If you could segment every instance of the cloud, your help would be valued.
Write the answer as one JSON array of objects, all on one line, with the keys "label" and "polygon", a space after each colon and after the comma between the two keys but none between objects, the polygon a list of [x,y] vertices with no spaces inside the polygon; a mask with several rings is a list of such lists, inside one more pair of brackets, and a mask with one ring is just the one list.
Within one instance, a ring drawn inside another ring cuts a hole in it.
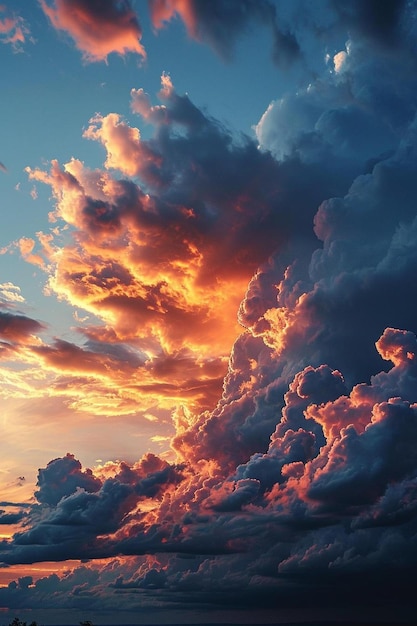
[{"label": "cloud", "polygon": [[[148,454],[138,462],[116,461],[85,470],[72,453],[53,461],[39,471],[37,499],[14,538],[0,543],[0,558],[6,565],[44,560],[91,559],[89,565],[31,582],[25,578],[0,591],[0,599],[9,606],[115,607],[121,594],[129,608],[192,600],[198,606],[283,607],[337,605],[361,607],[381,601],[381,589],[393,608],[415,609],[409,583],[415,579],[416,551],[417,411],[416,266],[417,254],[416,183],[417,147],[414,60],[405,61],[412,45],[403,21],[405,4],[388,4],[375,22],[375,3],[345,5],[331,1],[329,17],[340,30],[340,16],[349,10],[349,43],[309,87],[272,105],[257,127],[262,149],[247,137],[235,137],[176,90],[169,76],[163,75],[158,105],[141,89],[131,90],[131,109],[154,128],[149,139],[119,114],[95,115],[84,135],[105,149],[105,167],[93,171],[75,158],[63,166],[54,160],[48,170],[28,169],[29,178],[50,185],[55,201],[53,236],[38,238],[50,292],[94,316],[98,323],[78,328],[80,344],[60,339],[36,343],[31,336],[41,330],[30,318],[4,313],[4,333],[14,329],[28,389],[33,392],[33,362],[50,381],[49,394],[62,393],[77,409],[116,412],[155,409],[155,398],[173,411],[175,462]],[[380,99],[379,75],[384,93],[387,73],[396,88]],[[241,326],[239,337],[233,322],[237,313]],[[36,253],[32,240],[22,252]],[[169,4],[167,18],[181,5]],[[192,4],[182,4],[184,21]]]},{"label": "cloud", "polygon": [[[309,368],[295,377],[275,434],[265,455],[255,454],[247,464],[237,468],[235,483],[231,475],[224,483],[218,471],[210,476],[210,470],[200,463],[198,475],[185,465],[181,468],[172,466],[150,454],[133,467],[125,463],[113,466],[113,475],[104,480],[90,470],[82,471],[80,463],[71,455],[53,461],[39,473],[37,499],[48,511],[35,509],[31,514],[35,523],[38,518],[43,533],[51,533],[51,550],[55,551],[61,531],[66,536],[69,531],[61,528],[79,524],[78,515],[88,515],[88,532],[100,533],[102,544],[91,544],[91,554],[82,542],[86,556],[105,550],[131,554],[146,551],[213,551],[212,538],[217,537],[216,553],[251,550],[251,542],[244,548],[234,544],[234,525],[224,526],[228,518],[222,516],[248,506],[244,517],[236,519],[238,537],[252,532],[247,525],[250,518],[256,526],[277,513],[286,524],[298,524],[298,509],[303,510],[303,523],[320,527],[320,515],[343,511],[347,514],[352,506],[371,507],[376,507],[380,497],[392,484],[407,480],[417,471],[417,459],[412,452],[417,434],[415,407],[409,402],[415,399],[415,355],[402,359],[387,373],[381,372],[369,385],[357,384],[348,395],[339,372],[331,372],[323,366],[315,370]],[[110,524],[109,517],[94,514],[94,506],[114,506],[115,493],[120,493],[124,520],[115,521],[106,529],[100,524]],[[389,328],[377,344],[386,356],[388,346],[395,347],[404,333]],[[160,499],[160,509],[147,513],[136,510],[137,497]],[[16,537],[16,546],[31,546],[38,532],[36,522],[33,528]],[[294,409],[301,398],[304,402],[304,424],[294,431]],[[390,397],[392,382],[397,381],[397,391],[409,397],[410,401]],[[320,436],[318,425],[324,426],[325,444],[314,449],[314,440]],[[200,509],[207,512],[203,527],[196,517]],[[118,535],[109,537],[110,543],[104,540],[103,532],[113,532],[118,527]],[[408,333],[408,348],[416,345],[416,336]],[[185,526],[174,533],[172,524],[181,520]],[[20,547],[21,558],[27,549],[29,558],[33,558],[32,548]],[[45,541],[42,556],[47,559],[49,541]],[[72,550],[76,549],[75,536],[71,540]],[[167,484],[171,484],[170,496],[166,493]],[[173,517],[167,522],[168,509]],[[324,530],[329,521],[323,518]],[[183,508],[186,501],[190,512]],[[256,505],[252,510],[249,503]]]},{"label": "cloud", "polygon": [[[344,177],[323,177],[312,164],[291,163],[279,164],[268,154],[261,152],[249,137],[233,138],[223,126],[197,108],[187,96],[177,94],[169,75],[161,76],[160,104],[154,106],[142,89],[132,90],[131,109],[154,127],[154,134],[147,140],[142,139],[140,131],[115,113],[94,116],[84,133],[85,138],[101,143],[106,152],[105,169],[92,171],[75,158],[63,166],[53,160],[49,171],[26,168],[30,179],[50,185],[57,205],[51,219],[59,225],[49,234],[38,233],[39,247],[33,239],[21,238],[17,245],[24,259],[46,270],[48,280],[47,290],[101,320],[101,325],[81,328],[79,335],[87,340],[83,346],[57,340],[54,345],[39,345],[27,359],[41,359],[47,371],[74,376],[89,376],[93,399],[104,393],[101,411],[132,411],[136,401],[145,408],[183,403],[193,412],[214,407],[220,395],[231,346],[238,332],[236,313],[251,275],[267,256],[299,237],[313,246],[315,238],[310,227],[316,204],[334,190],[344,188]],[[77,383],[73,391],[77,408],[90,411],[93,400],[86,401],[88,383]],[[71,380],[49,383],[49,391],[71,395]],[[271,288],[271,307],[277,294]],[[127,375],[131,383],[120,385]]]},{"label": "cloud", "polygon": [[[29,29],[26,23],[22,17],[13,14],[9,14],[7,6],[3,5],[0,5],[0,18],[2,13],[6,13],[6,16],[0,19],[0,41],[5,44],[11,44],[15,51],[19,51],[21,49],[21,45],[26,42],[26,38],[29,34]],[[0,170],[6,171],[4,165],[0,163]]]},{"label": "cloud", "polygon": [[93,476],[91,469],[84,472],[81,469],[81,464],[75,459],[73,455],[68,454],[64,457],[50,461],[45,469],[39,471],[38,483],[39,489],[35,494],[39,502],[51,505],[56,505],[63,497],[68,496],[75,492],[77,488],[81,488],[86,491],[94,493],[101,487],[101,482]]},{"label": "cloud", "polygon": [[12,342],[25,342],[33,335],[40,332],[45,329],[45,326],[38,322],[23,315],[15,314],[8,312],[0,312],[0,335],[3,340]]},{"label": "cloud", "polygon": [[18,523],[24,518],[25,514],[25,513],[21,511],[17,512],[9,512],[9,513],[4,510],[0,509],[0,525],[6,525],[13,524],[13,525]]},{"label": "cloud", "polygon": [[152,21],[155,27],[160,29],[168,22],[178,15],[185,24],[189,36],[197,41],[208,44],[223,58],[230,59],[236,39],[250,27],[254,21],[271,28],[273,43],[273,58],[280,65],[285,67],[299,56],[299,45],[293,33],[281,27],[278,22],[275,4],[266,0],[244,0],[238,3],[226,3],[219,0],[214,0],[209,3],[199,0],[170,0],[166,2],[159,0],[150,0],[150,12]]},{"label": "cloud", "polygon": [[[140,522],[141,514],[137,517],[134,512],[139,502],[151,499],[160,501],[172,491],[174,486],[182,481],[181,466],[174,466],[151,454],[147,454],[136,464],[119,463],[113,470],[113,475],[100,478],[89,469],[83,471],[80,462],[69,453],[64,457],[56,459],[39,471],[35,496],[39,503],[29,514],[32,522],[30,529],[24,529],[14,537],[19,555],[16,560],[12,553],[4,558],[7,563],[23,561],[29,563],[39,560],[65,560],[72,558],[106,557],[120,553],[119,543],[129,545],[131,536],[138,523],[149,536],[144,538],[142,550],[148,551],[148,545],[160,545],[164,534],[159,533],[154,537],[152,527],[147,529],[147,524]],[[112,538],[111,533],[117,534]]]},{"label": "cloud", "polygon": [[387,0],[382,8],[376,0],[369,0],[362,2],[359,0],[355,0],[349,7],[340,0],[332,0],[331,4],[338,14],[343,23],[351,30],[361,38],[365,38],[372,43],[385,48],[392,48],[400,42],[401,35],[401,31],[404,26],[404,21],[407,17],[407,13],[412,8],[403,0]]},{"label": "cloud", "polygon": [[0,298],[3,306],[10,304],[23,303],[25,300],[21,293],[20,287],[17,286],[10,282],[0,284]]},{"label": "cloud", "polygon": [[[349,40],[345,48],[328,60],[328,72],[317,76],[306,88],[286,94],[280,99],[271,103],[255,128],[258,139],[262,147],[272,151],[280,161],[295,155],[306,161],[324,160],[336,171],[341,167],[355,176],[366,167],[372,167],[376,159],[386,156],[395,149],[403,133],[412,120],[414,108],[410,108],[410,96],[415,87],[415,72],[408,47],[392,57],[384,53],[369,56],[369,50],[358,40]],[[402,82],[395,94],[388,96],[394,73],[402,74]]]},{"label": "cloud", "polygon": [[103,4],[90,0],[53,0],[52,4],[46,0],[39,0],[42,9],[55,29],[64,31],[69,34],[82,54],[85,61],[90,62],[107,61],[108,55],[115,52],[123,56],[129,52],[133,52],[145,58],[146,54],[141,42],[142,31],[137,16],[128,0],[117,1],[111,0]]}]

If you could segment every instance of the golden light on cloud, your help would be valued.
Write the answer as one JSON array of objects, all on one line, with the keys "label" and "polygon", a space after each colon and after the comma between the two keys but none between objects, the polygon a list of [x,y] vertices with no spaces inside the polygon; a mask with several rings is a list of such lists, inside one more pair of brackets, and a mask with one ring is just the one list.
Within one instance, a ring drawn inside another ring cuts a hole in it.
[{"label": "golden light on cloud", "polygon": [[[16,610],[26,623],[126,623],[279,622],[291,619],[288,609],[336,620],[357,606],[359,618],[388,619],[386,608],[398,619],[415,615],[414,587],[417,546],[417,399],[416,277],[417,250],[416,17],[413,1],[267,0],[150,0],[142,3],[131,0],[0,0],[0,44],[6,60],[2,67],[3,140],[0,157],[3,211],[0,251],[0,358],[1,398],[0,608],[6,624]],[[7,8],[27,14],[35,33],[30,41],[25,19]],[[144,34],[136,11],[149,13]],[[199,43],[218,53],[215,62]],[[24,43],[31,52],[15,55]],[[265,39],[273,55],[267,61]]]},{"label": "golden light on cloud", "polygon": [[333,60],[335,72],[338,74],[342,72],[345,66],[347,59],[348,55],[345,51],[341,51],[334,55]]}]

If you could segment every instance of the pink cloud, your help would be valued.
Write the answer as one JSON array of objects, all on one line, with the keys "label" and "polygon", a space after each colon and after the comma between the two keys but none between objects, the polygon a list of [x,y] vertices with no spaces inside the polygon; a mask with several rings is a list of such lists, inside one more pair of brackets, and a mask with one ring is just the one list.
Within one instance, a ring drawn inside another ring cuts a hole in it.
[{"label": "pink cloud", "polygon": [[113,0],[99,3],[88,0],[54,0],[52,5],[46,0],[40,0],[41,7],[55,28],[67,32],[75,42],[76,46],[82,53],[85,60],[89,62],[106,61],[109,54],[116,52],[123,56],[129,52],[135,53],[144,58],[146,57],[145,49],[140,42],[142,31],[137,16],[128,0],[117,1]]},{"label": "pink cloud", "polygon": [[[197,108],[188,98],[177,94],[168,75],[163,75],[159,96],[164,104],[153,108],[140,91],[141,106],[137,106],[137,92],[132,93],[132,108],[155,126],[154,138],[143,140],[138,128],[131,126],[114,113],[93,118],[83,136],[101,143],[106,151],[105,170],[90,170],[75,158],[62,167],[53,160],[49,172],[27,169],[30,179],[51,185],[57,208],[49,218],[69,229],[65,245],[61,245],[60,225],[55,235],[38,234],[42,254],[37,253],[32,240],[20,240],[21,253],[29,262],[40,263],[43,257],[49,291],[103,320],[95,339],[103,345],[106,340],[116,348],[120,342],[131,342],[146,355],[145,376],[141,384],[134,383],[137,393],[173,401],[183,398],[191,407],[207,408],[217,401],[231,343],[239,331],[235,315],[251,274],[266,252],[278,246],[285,234],[276,235],[276,224],[282,222],[285,233],[287,218],[284,202],[276,211],[276,182],[269,183],[269,170],[277,167],[268,155],[262,155],[248,144],[234,145],[226,132]],[[61,353],[43,346],[38,349],[48,368],[56,368]],[[85,351],[78,363],[88,363],[89,375],[98,375]],[[117,170],[134,180],[119,179],[110,170]],[[69,371],[72,360],[64,360]],[[230,171],[219,165],[222,160]],[[95,360],[98,367],[103,355]]]}]

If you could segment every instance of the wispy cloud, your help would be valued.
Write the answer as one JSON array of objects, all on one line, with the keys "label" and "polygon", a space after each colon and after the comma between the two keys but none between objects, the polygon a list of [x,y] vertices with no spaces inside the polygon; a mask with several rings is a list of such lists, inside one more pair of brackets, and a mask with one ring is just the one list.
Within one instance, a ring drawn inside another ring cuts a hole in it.
[{"label": "wispy cloud", "polygon": [[[29,29],[25,20],[21,17],[11,13],[7,6],[3,5],[0,5],[0,42],[6,44],[11,44],[16,51],[20,51],[22,43],[25,43],[26,39],[29,34]],[[0,170],[5,168],[0,164]],[[6,14],[3,17],[2,14]]]}]

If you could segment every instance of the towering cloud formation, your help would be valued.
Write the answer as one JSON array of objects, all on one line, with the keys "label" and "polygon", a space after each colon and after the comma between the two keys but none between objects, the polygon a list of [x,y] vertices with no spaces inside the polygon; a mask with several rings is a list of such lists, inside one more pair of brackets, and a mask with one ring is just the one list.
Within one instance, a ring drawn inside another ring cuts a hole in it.
[{"label": "towering cloud formation", "polygon": [[[303,605],[376,602],[384,590],[394,606],[411,606],[410,583],[415,577],[417,510],[417,343],[416,306],[417,219],[415,206],[417,158],[414,43],[409,22],[414,3],[388,3],[375,23],[375,2],[345,4],[327,2],[336,31],[342,17],[349,20],[351,41],[328,63],[326,72],[306,89],[272,104],[257,126],[260,148],[246,137],[236,138],[177,91],[165,74],[157,105],[140,89],[132,89],[132,110],[155,128],[150,140],[116,113],[94,116],[84,136],[101,144],[106,152],[105,169],[92,171],[75,159],[63,166],[53,162],[49,171],[29,170],[30,178],[50,185],[56,202],[54,236],[39,238],[50,290],[100,319],[100,324],[79,328],[86,341],[83,347],[57,339],[53,345],[30,338],[44,330],[25,317],[3,313],[3,334],[22,360],[38,359],[53,372],[65,370],[68,395],[77,377],[96,400],[117,392],[120,411],[155,394],[170,404],[183,402],[174,412],[176,462],[146,455],[137,463],[113,462],[86,471],[71,453],[39,470],[37,500],[14,539],[0,543],[0,559],[6,564],[75,558],[97,560],[95,565],[34,581],[21,580],[0,591],[0,598],[11,606],[40,605],[48,594],[65,607],[81,606],[87,592],[89,606],[112,606],[121,592],[132,608],[187,595],[196,602],[240,606],[296,606],[302,593]],[[166,20],[177,10],[187,22],[198,3],[154,3],[154,19]],[[231,348],[227,372],[223,368],[236,313],[243,329]],[[387,74],[395,88],[388,93],[384,81]]]},{"label": "towering cloud formation", "polygon": [[142,31],[137,17],[129,0],[52,0],[52,4],[46,0],[39,0],[41,7],[55,28],[67,32],[74,41],[77,47],[82,53],[85,60],[90,62],[106,60],[109,54],[115,52],[121,55],[132,52],[145,57],[145,50],[140,42]]}]

